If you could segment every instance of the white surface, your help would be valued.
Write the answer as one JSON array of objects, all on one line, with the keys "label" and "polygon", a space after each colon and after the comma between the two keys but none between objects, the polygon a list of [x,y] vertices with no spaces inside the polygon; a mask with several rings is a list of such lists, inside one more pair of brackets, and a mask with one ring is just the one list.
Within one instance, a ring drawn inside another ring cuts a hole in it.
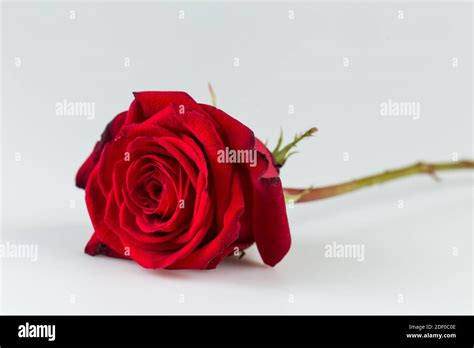
[{"label": "white surface", "polygon": [[[467,188],[472,182],[467,174],[462,178],[449,175],[443,184],[437,184],[424,177],[321,202],[295,206],[290,212],[293,240],[293,246],[289,255],[274,269],[263,266],[254,247],[243,259],[229,258],[214,271],[187,271],[145,270],[131,262],[103,257],[89,257],[81,252],[90,232],[89,225],[54,225],[20,229],[8,229],[18,243],[36,243],[40,246],[38,263],[27,260],[6,260],[4,279],[4,312],[9,313],[131,313],[140,314],[211,313],[220,314],[273,313],[302,313],[307,314],[414,313],[470,313],[472,300],[470,284],[471,270],[471,253],[463,232],[471,222],[472,196]],[[365,259],[362,263],[352,259],[332,259],[324,257],[324,246],[334,241],[341,243],[363,243],[365,247]],[[404,198],[405,208],[397,209],[397,199]],[[459,247],[459,256],[453,256],[452,247]],[[404,303],[399,303],[399,293],[404,297]],[[183,294],[185,303],[180,302]]]},{"label": "white surface", "polygon": [[[472,255],[473,175],[468,172],[441,174],[443,183],[435,183],[428,177],[412,178],[321,202],[298,205],[288,210],[294,243],[289,254],[274,270],[263,265],[253,247],[241,261],[230,257],[214,271],[149,271],[129,261],[84,255],[83,249],[92,232],[81,191],[73,186],[74,174],[108,121],[130,104],[132,90],[185,90],[200,102],[210,102],[205,83],[213,81],[220,107],[252,128],[260,138],[274,141],[281,125],[288,136],[316,125],[321,132],[300,146],[300,153],[291,159],[281,175],[286,186],[330,184],[422,160],[450,160],[453,153],[472,158],[472,15],[470,3],[403,3],[404,20],[397,19],[399,5],[366,3],[253,3],[225,5],[214,2],[186,3],[136,3],[105,4],[35,3],[4,3],[2,22],[2,242],[37,244],[40,252],[37,263],[26,259],[1,259],[1,308],[3,313],[163,314],[250,313],[360,314],[369,313],[451,314],[472,313]],[[421,119],[380,117],[380,103],[389,100],[421,102]],[[331,242],[365,244],[365,260],[324,258],[324,246]],[[55,116],[55,104],[63,100],[96,102],[96,118]],[[131,67],[123,67],[124,57],[131,57]],[[233,67],[233,57],[240,57],[241,67]],[[295,21],[288,21],[288,11],[295,10]],[[289,104],[295,105],[295,115],[288,115]],[[452,58],[457,57],[461,65],[453,69]],[[177,19],[180,9],[185,10],[185,20]],[[70,9],[76,11],[76,20],[69,20]],[[342,60],[349,56],[350,67],[343,67]],[[21,67],[14,66],[15,57],[21,57]],[[21,162],[15,162],[15,152],[21,152]],[[343,152],[349,152],[349,161],[343,161]],[[397,205],[400,199],[405,203],[401,210]]]}]

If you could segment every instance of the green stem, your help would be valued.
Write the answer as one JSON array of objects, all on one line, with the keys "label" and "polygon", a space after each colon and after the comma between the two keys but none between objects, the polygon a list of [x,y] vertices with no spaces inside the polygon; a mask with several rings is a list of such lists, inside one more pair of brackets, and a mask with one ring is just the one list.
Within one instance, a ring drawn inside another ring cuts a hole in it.
[{"label": "green stem", "polygon": [[286,198],[298,203],[318,200],[347,193],[366,187],[391,181],[400,178],[423,173],[431,175],[436,180],[440,180],[436,175],[436,171],[442,171],[464,169],[474,169],[474,162],[470,160],[464,160],[453,162],[433,163],[419,162],[415,164],[366,177],[343,183],[329,186],[314,188],[284,188]]}]

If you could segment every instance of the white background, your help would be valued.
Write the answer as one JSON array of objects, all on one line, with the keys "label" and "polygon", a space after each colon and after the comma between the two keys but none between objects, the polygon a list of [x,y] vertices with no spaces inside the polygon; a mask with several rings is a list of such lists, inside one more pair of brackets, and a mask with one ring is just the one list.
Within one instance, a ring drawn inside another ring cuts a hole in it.
[{"label": "white background", "polygon": [[[281,173],[285,186],[325,185],[335,183],[421,160],[449,161],[456,152],[460,158],[473,158],[472,87],[472,3],[436,2],[226,2],[91,2],[86,3],[62,2],[3,2],[1,23],[2,93],[1,125],[2,147],[2,242],[38,244],[39,260],[1,258],[1,313],[70,314],[210,314],[449,314],[472,313],[472,253],[473,173],[441,173],[441,184],[423,175],[324,201],[298,205],[288,211],[294,243],[288,256],[273,269],[263,265],[254,246],[241,261],[231,256],[214,271],[186,271],[146,270],[130,261],[84,255],[83,249],[92,233],[82,191],[74,187],[74,174],[111,118],[130,105],[133,90],[184,90],[200,102],[210,103],[206,82],[212,82],[218,97],[218,106],[253,129],[260,138],[274,144],[281,126],[288,138],[315,125],[321,131],[302,144]],[[380,116],[380,104],[389,100],[421,103],[421,118]],[[365,260],[325,258],[325,245],[333,242],[365,245]],[[95,118],[55,115],[55,105],[63,100],[96,103]],[[295,114],[288,114],[289,105],[294,105]],[[234,67],[234,58],[239,58],[240,66]],[[15,161],[16,152],[21,154],[21,161]],[[127,56],[132,64],[123,66]]]}]

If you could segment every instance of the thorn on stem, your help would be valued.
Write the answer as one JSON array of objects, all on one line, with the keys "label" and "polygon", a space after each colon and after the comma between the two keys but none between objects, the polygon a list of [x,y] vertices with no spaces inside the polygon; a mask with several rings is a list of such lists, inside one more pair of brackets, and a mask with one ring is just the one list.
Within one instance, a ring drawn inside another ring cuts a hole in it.
[{"label": "thorn on stem", "polygon": [[431,165],[423,162],[419,162],[418,165],[422,171],[426,173],[432,177],[436,182],[441,182],[441,178],[437,175],[435,168]]}]

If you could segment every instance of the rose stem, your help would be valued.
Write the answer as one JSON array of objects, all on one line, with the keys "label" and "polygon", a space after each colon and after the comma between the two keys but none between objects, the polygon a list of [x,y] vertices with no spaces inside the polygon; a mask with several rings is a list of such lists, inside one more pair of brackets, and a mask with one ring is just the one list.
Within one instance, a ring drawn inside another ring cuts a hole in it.
[{"label": "rose stem", "polygon": [[323,187],[309,188],[284,188],[286,199],[299,203],[318,200],[347,193],[366,187],[391,181],[400,178],[423,173],[431,175],[435,180],[440,181],[436,174],[437,171],[442,171],[464,169],[474,169],[474,161],[465,160],[454,162],[431,163],[423,162],[419,162],[415,164],[366,177],[343,183]]}]

